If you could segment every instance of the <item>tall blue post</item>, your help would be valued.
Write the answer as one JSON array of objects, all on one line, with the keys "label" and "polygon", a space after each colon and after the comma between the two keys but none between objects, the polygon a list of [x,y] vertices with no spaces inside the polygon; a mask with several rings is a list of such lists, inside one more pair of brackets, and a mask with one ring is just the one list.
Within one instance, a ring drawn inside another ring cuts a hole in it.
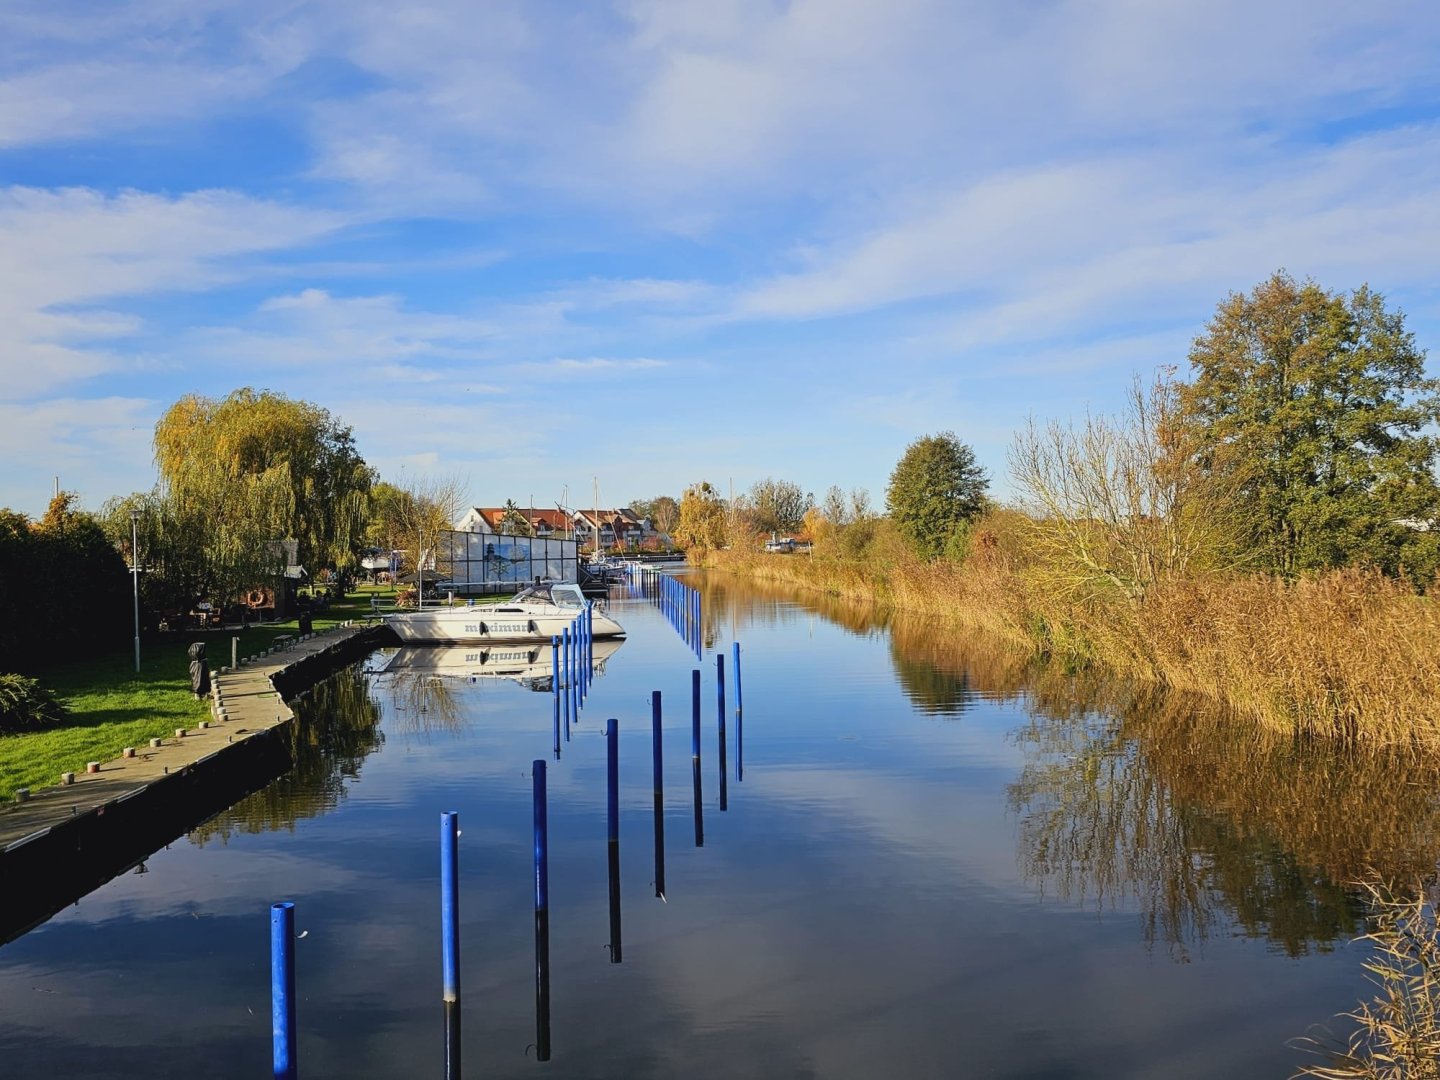
[{"label": "tall blue post", "polygon": [[572,716],[578,720],[578,714],[582,703],[579,674],[580,669],[579,640],[579,629],[578,624],[572,622],[570,673],[570,692],[572,700],[571,707]]},{"label": "tall blue post", "polygon": [[460,998],[460,989],[458,955],[458,816],[456,811],[446,811],[441,814],[440,835],[440,869],[442,937],[442,988],[444,1002],[457,1002]]},{"label": "tall blue post", "polygon": [[570,723],[569,677],[570,637],[570,628],[567,626],[562,628],[561,666],[557,676],[562,697],[562,706],[564,713],[567,731]]},{"label": "tall blue post", "polygon": [[272,1034],[273,1048],[273,1067],[275,1080],[294,1080],[297,1076],[297,1058],[295,1040],[296,1013],[294,959],[294,902],[285,901],[272,904],[271,913]]},{"label": "tall blue post", "polygon": [[606,730],[607,750],[607,843],[609,890],[610,962],[622,963],[620,891],[618,776],[618,719],[612,718],[607,720]]},{"label": "tall blue post", "polygon": [[459,1013],[460,991],[458,932],[458,814],[454,811],[446,811],[441,814],[440,837],[440,859],[442,946],[442,996],[445,1018],[445,1080],[459,1080],[461,1067],[461,1047]]},{"label": "tall blue post", "polygon": [[559,690],[560,683],[559,676],[559,644],[560,640],[558,636],[552,636],[551,640],[552,650],[552,683],[554,746],[553,751],[558,761],[561,753],[561,702]]},{"label": "tall blue post", "polygon": [[534,868],[534,901],[535,923],[537,1060],[546,1061],[550,1060],[550,986],[548,884],[548,832],[546,778],[546,762],[537,758],[532,765]]},{"label": "tall blue post", "polygon": [[662,705],[661,691],[652,691],[652,762],[654,818],[655,897],[665,899],[665,857],[663,787]]}]

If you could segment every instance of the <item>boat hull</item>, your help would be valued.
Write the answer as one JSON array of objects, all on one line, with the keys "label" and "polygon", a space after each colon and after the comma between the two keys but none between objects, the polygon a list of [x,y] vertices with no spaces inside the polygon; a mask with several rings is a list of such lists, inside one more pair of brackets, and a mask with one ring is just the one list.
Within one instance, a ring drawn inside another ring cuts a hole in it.
[{"label": "boat hull", "polygon": [[[390,614],[384,620],[405,645],[495,642],[499,643],[548,642],[573,625],[578,613],[572,610],[553,612],[507,611],[478,607],[454,607]],[[625,636],[624,628],[607,616],[595,611],[593,618],[593,635],[596,639],[621,638]]]}]

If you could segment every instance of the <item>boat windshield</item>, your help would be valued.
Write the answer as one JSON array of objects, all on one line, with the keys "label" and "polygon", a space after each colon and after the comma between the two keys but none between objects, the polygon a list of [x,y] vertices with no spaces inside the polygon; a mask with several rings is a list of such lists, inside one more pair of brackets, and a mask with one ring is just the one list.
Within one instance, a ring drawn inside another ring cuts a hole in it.
[{"label": "boat windshield", "polygon": [[583,594],[578,586],[570,583],[542,583],[525,587],[514,596],[513,602],[545,603],[568,608],[580,608],[584,606]]}]

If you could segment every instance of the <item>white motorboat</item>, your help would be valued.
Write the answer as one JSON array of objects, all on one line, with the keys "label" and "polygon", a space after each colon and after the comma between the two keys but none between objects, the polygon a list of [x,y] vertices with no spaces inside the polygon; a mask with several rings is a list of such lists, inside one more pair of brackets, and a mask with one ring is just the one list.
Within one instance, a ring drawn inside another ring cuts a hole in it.
[{"label": "white motorboat", "polygon": [[[501,642],[549,642],[551,638],[560,636],[584,611],[586,600],[578,585],[571,583],[540,583],[521,590],[513,599],[496,604],[470,604],[442,606],[386,615],[384,621],[405,645]],[[593,635],[596,640],[625,637],[625,631],[616,621],[597,609],[593,613]]]}]

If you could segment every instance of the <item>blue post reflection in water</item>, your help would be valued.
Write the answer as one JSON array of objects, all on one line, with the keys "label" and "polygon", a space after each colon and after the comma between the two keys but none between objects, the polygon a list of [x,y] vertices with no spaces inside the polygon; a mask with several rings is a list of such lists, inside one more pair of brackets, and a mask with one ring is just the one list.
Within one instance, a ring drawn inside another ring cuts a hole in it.
[{"label": "blue post reflection in water", "polygon": [[692,762],[694,805],[694,822],[695,844],[697,848],[703,846],[703,814],[701,772],[701,670],[692,668]]},{"label": "blue post reflection in water", "polygon": [[273,1050],[273,1071],[275,1080],[295,1080],[297,1073],[297,1058],[295,1040],[296,1012],[294,958],[294,904],[288,900],[271,905],[272,1040]]},{"label": "blue post reflection in water", "polygon": [[736,757],[737,782],[743,781],[743,698],[740,663],[740,644],[737,640],[733,645],[733,660],[732,664],[734,684],[735,706]]},{"label": "blue post reflection in water", "polygon": [[662,708],[661,690],[652,691],[652,759],[654,815],[655,893],[657,898],[665,899],[665,855],[663,791]]},{"label": "blue post reflection in water", "polygon": [[534,908],[535,924],[537,1059],[548,1062],[551,1052],[548,875],[548,830],[546,776],[546,761],[537,758],[532,764],[534,875]]},{"label": "blue post reflection in water", "polygon": [[622,962],[619,861],[618,753],[618,719],[609,718],[606,727],[607,755],[607,842],[609,891],[610,963]]},{"label": "blue post reflection in water", "polygon": [[441,814],[440,837],[440,866],[442,945],[442,1000],[444,1004],[445,1034],[444,1074],[447,1080],[458,1080],[461,1071],[460,1002],[460,987],[458,941],[458,814],[454,811],[446,811]]},{"label": "blue post reflection in water", "polygon": [[728,811],[728,770],[726,737],[724,667],[724,653],[719,651],[716,657],[718,740],[719,786],[719,809],[723,812]]}]

